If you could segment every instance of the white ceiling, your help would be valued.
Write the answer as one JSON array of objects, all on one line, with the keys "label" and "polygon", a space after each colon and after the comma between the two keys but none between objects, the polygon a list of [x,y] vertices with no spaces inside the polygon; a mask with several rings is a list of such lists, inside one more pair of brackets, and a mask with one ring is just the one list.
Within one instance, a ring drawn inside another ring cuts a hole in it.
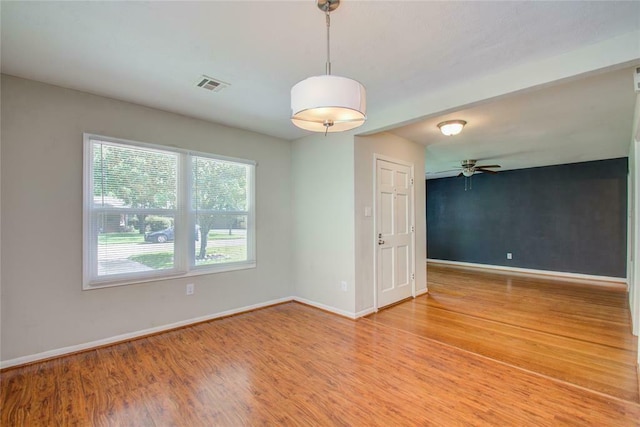
[{"label": "white ceiling", "polygon": [[[460,165],[462,159],[476,159],[479,165],[499,164],[503,170],[624,157],[628,155],[633,126],[633,118],[636,96],[633,87],[633,67],[599,74],[493,100],[474,107],[462,108],[454,112],[429,118],[415,123],[394,129],[392,133],[426,145],[425,161],[427,178],[434,178],[456,175],[461,171],[450,171]],[[443,120],[462,119],[468,122],[459,136],[444,136],[436,125]]]},{"label": "white ceiling", "polygon": [[[438,171],[455,166],[462,157],[495,160],[510,168],[558,163],[557,148],[573,153],[565,158],[576,161],[624,156],[631,137],[635,97],[629,73],[613,65],[623,57],[627,68],[640,59],[640,17],[640,2],[488,2],[370,1],[345,0],[332,16],[332,72],[360,80],[367,88],[369,122],[359,131],[369,133],[411,122],[409,126],[392,131],[427,146],[427,170]],[[324,73],[325,37],[324,17],[312,1],[257,1],[163,2],[1,2],[1,69],[4,73],[89,92],[288,139],[296,139],[309,134],[290,124],[289,90],[298,80]],[[462,135],[447,141],[437,135],[434,125],[442,119],[456,116],[469,122]],[[203,73],[232,84],[217,94],[194,87]],[[473,94],[460,95],[462,87],[472,81],[486,82],[493,78],[493,84],[477,85]],[[565,86],[551,81],[590,71],[585,78],[571,78]],[[620,47],[630,38],[632,53],[629,57]],[[599,66],[614,71],[592,75]],[[577,51],[584,60],[573,60]],[[460,107],[473,101],[474,108]],[[498,97],[494,103],[480,101]],[[543,84],[539,92],[531,88]]]}]

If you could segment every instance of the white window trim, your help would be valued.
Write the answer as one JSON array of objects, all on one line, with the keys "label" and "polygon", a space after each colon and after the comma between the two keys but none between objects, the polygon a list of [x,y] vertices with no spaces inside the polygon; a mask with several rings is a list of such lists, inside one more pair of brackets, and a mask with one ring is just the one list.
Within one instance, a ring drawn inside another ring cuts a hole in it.
[{"label": "white window trim", "polygon": [[[257,163],[251,160],[236,158],[209,153],[164,146],[83,132],[83,290],[88,290],[196,276],[256,268],[255,202],[256,192],[255,179]],[[191,207],[191,191],[190,156],[197,156],[252,166],[247,181],[249,188],[249,197],[247,209],[247,261],[196,266],[194,261],[188,251],[188,232],[177,235],[174,244],[175,265],[173,269],[154,272],[135,272],[99,278],[97,274],[97,244],[92,235],[93,176],[91,172],[93,167],[92,140],[97,140],[129,147],[136,147],[178,154],[178,205],[176,209],[157,210],[162,213],[175,215],[175,224],[184,230],[188,230],[194,213]]]}]

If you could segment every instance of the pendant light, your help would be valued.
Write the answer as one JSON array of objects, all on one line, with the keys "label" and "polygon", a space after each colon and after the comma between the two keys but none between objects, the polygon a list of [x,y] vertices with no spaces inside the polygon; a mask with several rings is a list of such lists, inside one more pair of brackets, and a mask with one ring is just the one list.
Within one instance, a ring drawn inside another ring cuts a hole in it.
[{"label": "pendant light", "polygon": [[349,78],[331,75],[330,50],[330,12],[338,8],[341,0],[317,0],[317,7],[325,13],[327,33],[327,52],[326,71],[325,75],[310,77],[297,83],[291,90],[291,105],[292,113],[291,120],[296,127],[315,132],[340,132],[356,128],[362,125],[366,119],[366,91],[364,86],[359,82]]}]

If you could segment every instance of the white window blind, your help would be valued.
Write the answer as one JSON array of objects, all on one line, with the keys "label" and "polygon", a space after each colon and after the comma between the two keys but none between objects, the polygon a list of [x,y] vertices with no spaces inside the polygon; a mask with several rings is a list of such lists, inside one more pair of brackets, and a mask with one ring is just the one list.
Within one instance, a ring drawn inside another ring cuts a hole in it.
[{"label": "white window blind", "polygon": [[184,275],[208,273],[255,266],[253,194],[255,164],[249,161],[225,158],[203,153],[197,153],[85,134],[84,288],[88,289]]}]

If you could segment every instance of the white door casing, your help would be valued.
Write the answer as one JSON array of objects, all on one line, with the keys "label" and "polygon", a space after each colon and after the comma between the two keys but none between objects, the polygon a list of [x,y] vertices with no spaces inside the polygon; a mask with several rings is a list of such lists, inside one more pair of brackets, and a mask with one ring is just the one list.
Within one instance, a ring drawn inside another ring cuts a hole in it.
[{"label": "white door casing", "polygon": [[376,241],[376,308],[380,308],[409,297],[415,294],[415,279],[413,201],[413,166],[403,163],[377,157],[376,162],[375,191],[376,215],[375,219]]}]

